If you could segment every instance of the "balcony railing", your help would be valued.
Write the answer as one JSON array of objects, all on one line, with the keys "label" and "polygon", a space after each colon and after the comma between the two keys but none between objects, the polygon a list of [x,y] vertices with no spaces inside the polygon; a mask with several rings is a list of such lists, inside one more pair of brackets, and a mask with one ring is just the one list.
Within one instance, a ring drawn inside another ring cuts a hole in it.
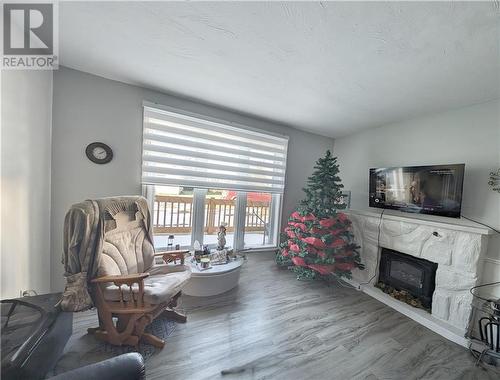
[{"label": "balcony railing", "polygon": [[156,195],[155,198],[153,213],[153,228],[155,234],[183,234],[191,232],[192,214],[192,198],[177,196],[166,196]]},{"label": "balcony railing", "polygon": [[[155,234],[185,234],[190,233],[192,228],[193,200],[189,197],[157,195],[155,199],[153,213],[153,225]],[[235,200],[218,199],[210,198],[205,201],[205,219],[204,230],[206,234],[213,234],[217,233],[218,227],[223,221],[227,224],[226,228],[228,233],[234,232]],[[246,232],[257,232],[264,231],[269,222],[269,202],[257,201],[248,200],[246,208],[245,229]]]}]

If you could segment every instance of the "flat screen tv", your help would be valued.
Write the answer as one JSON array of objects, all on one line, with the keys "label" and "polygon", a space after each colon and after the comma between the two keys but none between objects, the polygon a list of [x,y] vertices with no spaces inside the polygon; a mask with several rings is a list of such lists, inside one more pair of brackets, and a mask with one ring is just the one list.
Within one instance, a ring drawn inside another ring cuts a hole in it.
[{"label": "flat screen tv", "polygon": [[370,169],[369,198],[369,206],[388,209],[394,209],[406,212],[437,215],[449,217],[460,217],[461,209],[463,181],[465,164],[452,164],[450,165],[418,166],[406,167],[374,168]]}]

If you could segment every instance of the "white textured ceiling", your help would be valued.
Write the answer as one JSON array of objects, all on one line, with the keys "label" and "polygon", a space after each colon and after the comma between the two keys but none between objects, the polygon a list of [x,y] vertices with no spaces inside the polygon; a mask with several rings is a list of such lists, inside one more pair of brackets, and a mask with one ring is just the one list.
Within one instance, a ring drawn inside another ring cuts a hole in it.
[{"label": "white textured ceiling", "polygon": [[283,123],[302,129],[333,137],[344,135],[360,130],[443,110],[491,100],[499,97],[499,15],[498,2],[473,3],[395,2],[391,3],[329,2],[296,3],[292,2],[202,2],[198,3],[164,2],[72,2],[60,4],[60,56],[63,65],[112,79],[175,94]]}]

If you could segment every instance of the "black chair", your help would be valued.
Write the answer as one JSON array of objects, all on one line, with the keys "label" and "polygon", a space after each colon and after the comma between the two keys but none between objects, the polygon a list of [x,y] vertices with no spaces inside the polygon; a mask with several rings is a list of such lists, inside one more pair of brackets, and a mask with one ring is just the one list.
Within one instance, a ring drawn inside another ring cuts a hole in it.
[{"label": "black chair", "polygon": [[57,305],[61,297],[59,293],[12,299],[2,300],[0,304],[1,308],[1,323],[2,327],[1,336],[1,376],[3,380],[14,379],[44,379],[47,373],[53,370],[62,353],[67,342],[72,333],[73,314],[61,311]]},{"label": "black chair", "polygon": [[144,361],[141,355],[137,353],[128,353],[122,355],[66,372],[49,379],[52,380],[86,380],[90,379],[123,380],[143,380],[146,378]]}]

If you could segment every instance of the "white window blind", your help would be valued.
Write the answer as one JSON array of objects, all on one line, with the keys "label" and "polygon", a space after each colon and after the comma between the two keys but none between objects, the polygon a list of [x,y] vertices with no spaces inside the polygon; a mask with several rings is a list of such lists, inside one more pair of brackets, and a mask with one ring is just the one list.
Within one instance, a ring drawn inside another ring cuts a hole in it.
[{"label": "white window blind", "polygon": [[142,183],[147,184],[185,186],[200,188],[217,188],[259,192],[282,193],[284,188],[288,140],[286,136],[279,136],[248,128],[238,127],[226,122],[152,105],[144,105],[143,138]]}]

